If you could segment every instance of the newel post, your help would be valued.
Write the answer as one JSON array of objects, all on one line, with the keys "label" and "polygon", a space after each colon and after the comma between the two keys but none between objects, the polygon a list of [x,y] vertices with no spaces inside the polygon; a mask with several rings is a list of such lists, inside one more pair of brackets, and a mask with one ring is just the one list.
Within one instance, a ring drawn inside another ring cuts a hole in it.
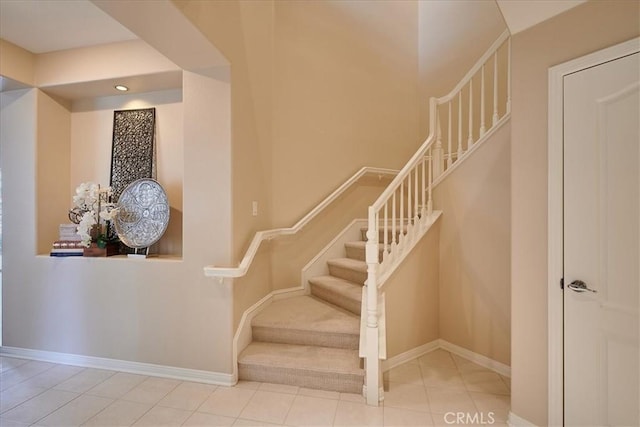
[{"label": "newel post", "polygon": [[369,211],[366,250],[367,275],[366,290],[367,299],[366,314],[366,340],[365,381],[366,392],[365,396],[367,404],[373,406],[378,406],[381,396],[380,390],[381,382],[381,369],[379,359],[378,301],[377,274],[379,260],[378,257],[378,231],[377,216],[374,207],[370,206]]}]

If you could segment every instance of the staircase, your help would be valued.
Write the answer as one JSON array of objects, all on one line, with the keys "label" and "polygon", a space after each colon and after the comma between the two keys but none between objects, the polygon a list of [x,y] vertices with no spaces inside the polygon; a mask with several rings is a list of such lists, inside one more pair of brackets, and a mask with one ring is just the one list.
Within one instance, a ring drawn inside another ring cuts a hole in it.
[{"label": "staircase", "polygon": [[[251,338],[242,321],[234,340],[243,351],[238,355],[238,379],[294,385],[311,388],[364,394],[368,405],[378,406],[382,396],[381,360],[386,358],[384,285],[443,212],[434,210],[433,189],[509,119],[511,106],[510,78],[511,44],[508,31],[504,31],[450,93],[440,98],[431,98],[429,102],[429,136],[399,172],[365,167],[343,184],[291,228],[273,229],[256,233],[239,267],[205,267],[205,274],[223,282],[224,278],[242,277],[246,274],[262,241],[280,236],[295,234],[367,173],[395,177],[378,198],[368,209],[367,230],[362,230],[361,241],[345,243],[345,257],[327,261],[329,274],[309,279],[310,294],[275,301],[251,320]],[[274,299],[273,292],[244,312],[243,319]]]},{"label": "staircase", "polygon": [[[367,266],[365,262],[365,240],[345,243],[346,257],[328,260],[329,275],[315,277],[309,280],[311,295],[300,296],[276,301],[254,318],[251,324],[253,342],[238,356],[239,379],[293,385],[309,388],[351,393],[362,393],[364,382],[364,372],[358,350],[360,338],[360,317],[363,285],[367,277]],[[365,239],[366,228],[361,233]]]}]

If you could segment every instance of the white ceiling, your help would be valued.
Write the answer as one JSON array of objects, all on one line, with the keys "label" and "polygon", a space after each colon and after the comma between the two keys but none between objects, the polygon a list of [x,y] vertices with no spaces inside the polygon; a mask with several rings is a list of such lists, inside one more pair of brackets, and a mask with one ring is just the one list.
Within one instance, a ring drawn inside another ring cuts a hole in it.
[{"label": "white ceiling", "polygon": [[[106,43],[135,39],[135,35],[88,0],[0,0],[0,37],[36,54]],[[495,0],[499,6],[512,35],[582,3],[587,0]]]},{"label": "white ceiling", "polygon": [[135,35],[88,0],[0,0],[0,37],[29,51],[36,54],[114,42],[136,39]]},{"label": "white ceiling", "polygon": [[587,0],[557,0],[553,1],[547,0],[496,0],[506,22],[512,35],[522,31],[576,6],[583,3]]}]

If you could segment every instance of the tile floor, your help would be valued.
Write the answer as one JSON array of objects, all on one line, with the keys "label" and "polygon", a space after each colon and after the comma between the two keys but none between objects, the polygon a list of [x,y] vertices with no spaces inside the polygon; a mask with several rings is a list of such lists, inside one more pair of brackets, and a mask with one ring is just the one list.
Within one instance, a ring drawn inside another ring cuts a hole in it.
[{"label": "tile floor", "polygon": [[505,426],[510,404],[510,380],[444,350],[436,350],[385,373],[385,401],[380,407],[368,407],[360,395],[312,390],[299,387],[241,381],[236,387],[226,387],[139,375],[6,357],[0,357],[0,427],[23,426],[180,426],[373,426],[488,425]]}]

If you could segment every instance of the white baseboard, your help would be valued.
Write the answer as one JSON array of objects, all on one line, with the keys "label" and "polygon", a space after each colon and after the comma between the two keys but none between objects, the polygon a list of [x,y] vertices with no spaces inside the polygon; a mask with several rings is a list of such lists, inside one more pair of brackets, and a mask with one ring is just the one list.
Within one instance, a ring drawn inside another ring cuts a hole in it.
[{"label": "white baseboard", "polygon": [[392,357],[382,362],[382,371],[386,372],[393,368],[401,365],[407,362],[417,358],[425,354],[440,348],[439,340],[437,339],[435,340],[400,354]]},{"label": "white baseboard", "polygon": [[475,363],[486,368],[494,371],[506,377],[511,377],[511,370],[510,366],[501,363],[487,357],[451,343],[440,338],[440,348],[441,348]]},{"label": "white baseboard", "polygon": [[382,362],[382,371],[385,372],[409,361],[417,358],[436,349],[441,348],[486,368],[494,371],[506,377],[510,377],[511,373],[510,367],[494,360],[451,343],[442,339],[435,340],[414,348],[408,351],[392,357]]},{"label": "white baseboard", "polygon": [[508,418],[508,425],[512,427],[536,427],[536,425],[532,423],[527,420],[516,415],[512,412],[510,410]]},{"label": "white baseboard", "polygon": [[175,379],[227,386],[235,385],[232,374],[207,371],[138,362],[71,354],[37,350],[2,346],[0,350],[0,355],[4,356],[49,362],[84,367],[101,369]]},{"label": "white baseboard", "polygon": [[[230,374],[130,361],[54,352],[4,346],[0,347],[0,355],[4,356],[101,369],[105,369],[131,373],[227,386],[231,386],[237,384],[237,351],[242,328],[240,326],[234,340],[234,373]],[[441,348],[510,378],[510,367],[441,339],[438,339],[407,351],[382,362],[383,373],[387,371],[437,349]],[[243,325],[250,325],[246,329],[250,330],[251,319],[266,307],[272,301],[288,296],[295,296],[304,292],[299,287],[272,292],[249,309],[243,317]],[[534,426],[530,422],[510,412],[509,424],[513,426]]]}]

